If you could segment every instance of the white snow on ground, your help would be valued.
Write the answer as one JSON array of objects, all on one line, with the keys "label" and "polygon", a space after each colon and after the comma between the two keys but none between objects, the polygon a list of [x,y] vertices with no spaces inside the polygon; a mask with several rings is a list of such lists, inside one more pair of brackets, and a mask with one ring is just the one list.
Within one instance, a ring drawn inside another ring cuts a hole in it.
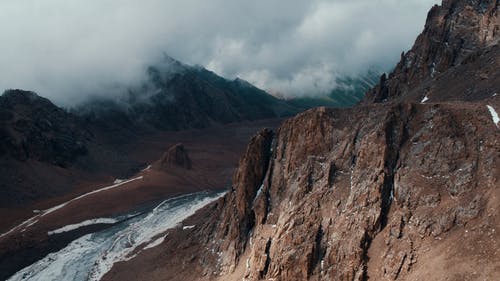
[{"label": "white snow on ground", "polygon": [[100,280],[112,267],[115,263],[131,259],[141,251],[144,245],[153,245],[160,242],[156,238],[177,225],[188,217],[192,215],[199,209],[221,197],[224,193],[215,194],[197,193],[169,199],[162,202],[151,211],[121,222],[102,231],[80,237],[58,252],[52,253],[35,263],[23,269],[8,280],[72,280],[77,281],[82,280]]},{"label": "white snow on ground", "polygon": [[55,211],[62,208],[63,207],[72,202],[83,198],[93,194],[112,189],[122,185],[133,181],[138,180],[143,178],[143,176],[138,177],[127,180],[122,181],[119,183],[114,184],[97,190],[92,191],[77,197],[66,202],[56,206],[43,211],[41,215],[42,217]]},{"label": "white snow on ground", "polygon": [[121,179],[114,179],[116,180],[112,183],[114,184],[118,184],[123,182],[125,180]]},{"label": "white snow on ground", "polygon": [[487,107],[492,117],[492,119],[494,123],[497,127],[498,129],[499,125],[500,119],[497,113],[493,107],[489,105],[487,105]]},{"label": "white snow on ground", "polygon": [[424,96],[424,97],[421,101],[421,103],[424,103],[430,99],[426,96]]},{"label": "white snow on ground", "polygon": [[149,244],[143,248],[145,250],[156,247],[157,246],[164,242],[164,241],[166,237],[166,236],[167,235],[163,236],[157,239]]},{"label": "white snow on ground", "polygon": [[150,165],[147,166],[147,167],[141,170],[142,171],[146,171],[150,170],[152,166]]},{"label": "white snow on ground", "polygon": [[2,234],[0,234],[0,238],[1,238],[13,232],[22,228],[23,228],[24,231],[26,228],[31,226],[38,222],[37,217],[38,219],[39,215],[37,215],[26,220],[20,224],[16,226],[8,231]]},{"label": "white snow on ground", "polygon": [[138,180],[143,178],[143,175],[138,177],[134,178],[120,182],[120,183],[109,186],[96,190],[90,192],[77,197],[72,199],[68,201],[53,207],[42,211],[36,210],[38,214],[30,218],[18,225],[12,228],[8,231],[4,233],[0,234],[0,238],[1,238],[15,231],[22,229],[24,230],[38,222],[38,218],[42,217],[55,211],[62,208],[71,202],[78,200],[93,194],[114,188],[133,181]]},{"label": "white snow on ground", "polygon": [[262,192],[264,187],[264,183],[262,183],[257,192],[254,198],[253,203],[255,203],[255,202],[259,196]]},{"label": "white snow on ground", "polygon": [[184,230],[191,229],[195,227],[195,225],[191,225],[187,226],[183,226],[182,230],[183,229]]},{"label": "white snow on ground", "polygon": [[58,234],[60,233],[67,232],[86,226],[97,224],[113,224],[117,222],[118,222],[118,220],[113,218],[98,218],[96,219],[92,219],[84,221],[79,223],[67,225],[65,226],[52,231],[48,231],[48,235]]}]

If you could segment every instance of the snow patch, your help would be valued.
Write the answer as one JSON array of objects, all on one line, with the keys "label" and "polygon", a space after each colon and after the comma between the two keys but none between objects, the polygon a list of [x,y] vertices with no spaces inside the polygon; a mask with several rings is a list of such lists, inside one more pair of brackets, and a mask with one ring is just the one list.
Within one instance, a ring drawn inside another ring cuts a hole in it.
[{"label": "snow patch", "polygon": [[138,180],[143,178],[143,175],[138,177],[134,178],[109,186],[96,190],[87,193],[79,196],[68,201],[48,209],[42,211],[38,210],[32,211],[38,214],[26,220],[20,224],[12,228],[8,231],[4,233],[0,234],[0,238],[1,238],[9,234],[22,228],[24,232],[24,230],[38,222],[38,218],[42,217],[53,212],[62,208],[68,204],[72,202],[83,198],[96,193],[114,188],[132,181]]},{"label": "snow patch", "polygon": [[498,129],[499,127],[499,125],[500,119],[497,113],[493,107],[489,105],[487,105],[487,107],[492,117],[493,122],[497,127]]},{"label": "snow patch", "polygon": [[424,103],[430,99],[426,96],[424,96],[424,97],[421,101],[421,103]]},{"label": "snow patch", "polygon": [[54,207],[44,210],[42,214],[41,215],[42,217],[55,211],[62,208],[68,204],[72,202],[83,198],[93,194],[112,189],[122,185],[133,181],[138,180],[143,178],[143,175],[138,177],[127,180],[124,180],[118,183],[112,184],[114,185],[109,186],[96,190],[87,193],[72,199],[68,201]]},{"label": "snow patch", "polygon": [[143,248],[145,250],[153,248],[163,243],[167,235],[166,235],[164,236],[163,236],[157,239],[149,244]]},{"label": "snow patch", "polygon": [[141,170],[142,172],[150,170],[152,166],[150,165],[147,166],[147,167]]},{"label": "snow patch", "polygon": [[96,219],[92,219],[84,221],[79,223],[67,225],[65,226],[52,231],[48,231],[48,235],[59,234],[59,233],[68,232],[86,226],[97,224],[113,224],[117,222],[118,222],[118,220],[111,218],[98,218]]},{"label": "snow patch", "polygon": [[195,227],[195,225],[189,225],[187,226],[183,226],[182,230],[186,230],[191,229]]},{"label": "snow patch", "polygon": [[259,196],[262,192],[264,187],[264,183],[262,183],[257,192],[254,198],[253,203],[255,203],[255,202]]},{"label": "snow patch", "polygon": [[22,228],[22,232],[23,232],[29,227],[37,223],[38,222],[37,217],[38,219],[39,215],[32,217],[24,221],[20,224],[14,227],[8,231],[4,233],[0,234],[0,238],[4,237],[13,232]]},{"label": "snow patch", "polygon": [[430,73],[431,78],[434,78],[435,76],[436,71],[435,69],[436,65],[435,62],[433,62],[431,68],[431,75]]}]

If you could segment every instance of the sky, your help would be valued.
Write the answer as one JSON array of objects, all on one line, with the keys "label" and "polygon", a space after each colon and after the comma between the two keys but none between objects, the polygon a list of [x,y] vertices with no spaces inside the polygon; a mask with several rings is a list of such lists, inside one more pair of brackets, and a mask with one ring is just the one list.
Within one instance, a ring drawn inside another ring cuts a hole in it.
[{"label": "sky", "polygon": [[289,97],[324,94],[336,87],[335,80],[339,76],[364,74],[371,67],[388,70],[399,60],[401,52],[409,49],[423,28],[427,12],[439,0],[209,0],[22,0],[1,0],[0,8],[0,89],[19,88],[34,91],[64,106],[84,101],[89,95],[116,95],[125,87],[143,80],[146,67],[160,60],[164,53],[186,64],[203,66],[229,79],[242,78],[266,90]]}]

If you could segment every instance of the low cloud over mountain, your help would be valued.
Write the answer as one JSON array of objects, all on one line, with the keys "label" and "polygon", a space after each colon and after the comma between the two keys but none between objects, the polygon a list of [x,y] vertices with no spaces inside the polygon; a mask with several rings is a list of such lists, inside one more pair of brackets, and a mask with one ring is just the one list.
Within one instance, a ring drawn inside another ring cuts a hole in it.
[{"label": "low cloud over mountain", "polygon": [[397,60],[401,51],[408,49],[416,35],[422,30],[426,12],[438,0],[418,0],[400,1],[392,0],[274,1],[188,0],[184,1],[162,0],[133,1],[129,0],[81,1],[48,0],[43,2],[32,0],[23,1],[7,0],[0,3],[0,36],[2,40],[0,47],[0,88],[23,88],[33,90],[64,105],[84,100],[87,95],[107,95],[122,91],[124,87],[140,81],[147,65],[152,64],[163,56],[163,52],[188,64],[200,64],[228,78],[241,77],[267,90],[289,96],[298,96],[325,92],[335,87],[335,78],[340,74],[354,75],[373,66],[387,68]]}]

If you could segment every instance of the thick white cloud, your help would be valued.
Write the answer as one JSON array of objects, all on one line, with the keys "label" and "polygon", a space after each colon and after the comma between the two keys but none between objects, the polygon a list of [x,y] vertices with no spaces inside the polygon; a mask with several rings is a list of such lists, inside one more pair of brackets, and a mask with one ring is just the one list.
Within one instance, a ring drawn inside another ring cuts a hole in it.
[{"label": "thick white cloud", "polygon": [[401,51],[408,49],[423,26],[427,12],[438,0],[263,0],[244,1],[240,0],[71,0],[1,0],[0,8],[0,88],[21,88],[34,90],[63,104],[77,102],[89,94],[113,94],[118,85],[132,84],[140,79],[146,65],[153,63],[165,52],[173,57],[190,64],[200,64],[228,78],[241,77],[265,89],[291,95],[316,94],[334,87],[336,75],[361,73],[371,66],[389,67],[396,62]]}]

